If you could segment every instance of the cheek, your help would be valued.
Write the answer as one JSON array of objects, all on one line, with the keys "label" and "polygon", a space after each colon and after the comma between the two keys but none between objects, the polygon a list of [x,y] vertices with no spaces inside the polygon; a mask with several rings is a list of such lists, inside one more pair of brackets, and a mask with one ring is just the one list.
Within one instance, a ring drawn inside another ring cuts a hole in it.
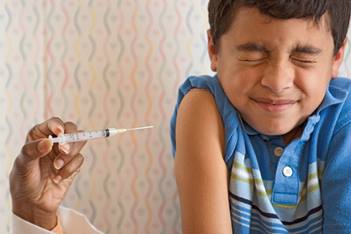
[{"label": "cheek", "polygon": [[244,101],[243,96],[246,96],[251,93],[260,81],[260,72],[258,69],[250,68],[244,68],[246,67],[231,65],[233,66],[227,66],[225,70],[224,67],[218,73],[220,82],[225,92],[232,102],[240,102]]},{"label": "cheek", "polygon": [[302,72],[302,74],[298,72],[295,81],[295,85],[299,91],[300,91],[303,96],[304,99],[308,101],[304,103],[308,106],[308,107],[313,109],[317,108],[320,103],[321,103],[323,99],[330,80],[329,76],[325,74],[327,73],[322,72],[318,73],[310,72],[311,73],[306,72]]},{"label": "cheek", "polygon": [[248,97],[250,96],[250,94],[254,88],[254,84],[251,81],[249,77],[241,76],[234,76],[230,78],[232,79],[222,79],[221,84],[226,95],[229,99],[232,104],[237,108],[241,109],[242,107],[246,105]]},{"label": "cheek", "polygon": [[223,79],[222,78],[223,82],[224,83],[241,87],[243,87],[256,83],[257,81],[263,73],[262,69],[257,67],[252,67],[243,65],[236,63],[227,63],[220,67],[221,68],[218,72],[218,73]]}]

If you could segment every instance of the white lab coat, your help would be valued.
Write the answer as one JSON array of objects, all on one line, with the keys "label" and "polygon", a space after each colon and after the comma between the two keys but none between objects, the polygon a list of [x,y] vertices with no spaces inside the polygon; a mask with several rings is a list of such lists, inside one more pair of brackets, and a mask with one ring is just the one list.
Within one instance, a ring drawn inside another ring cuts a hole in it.
[{"label": "white lab coat", "polygon": [[[86,216],[74,210],[64,207],[60,207],[58,213],[61,224],[64,234],[74,234],[78,233],[91,234],[104,234],[95,228],[89,221]],[[22,219],[14,214],[12,214],[12,234],[24,234],[22,233],[31,234],[54,234],[54,232],[44,229]]]}]

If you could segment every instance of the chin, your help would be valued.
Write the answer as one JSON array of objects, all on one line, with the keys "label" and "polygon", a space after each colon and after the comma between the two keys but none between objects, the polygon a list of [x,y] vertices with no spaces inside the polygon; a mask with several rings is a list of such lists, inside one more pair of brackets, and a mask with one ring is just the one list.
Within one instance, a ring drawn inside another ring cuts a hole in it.
[{"label": "chin", "polygon": [[[276,124],[272,123],[270,124],[260,123],[262,124],[257,125],[257,127],[253,127],[259,132],[262,134],[270,136],[273,136],[284,135],[288,133],[293,129],[294,129],[294,126],[292,126],[285,124]],[[262,126],[260,127],[258,127],[258,126]]]}]

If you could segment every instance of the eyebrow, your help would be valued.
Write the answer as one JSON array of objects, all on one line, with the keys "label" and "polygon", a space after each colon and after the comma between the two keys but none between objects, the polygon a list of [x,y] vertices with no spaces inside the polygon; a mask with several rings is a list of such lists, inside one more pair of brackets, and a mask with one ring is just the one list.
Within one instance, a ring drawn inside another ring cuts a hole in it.
[{"label": "eyebrow", "polygon": [[322,49],[314,47],[315,46],[305,45],[297,45],[296,47],[292,49],[292,53],[299,53],[313,55],[317,55],[321,53],[322,51]]},{"label": "eyebrow", "polygon": [[260,44],[256,43],[249,42],[247,43],[236,46],[236,49],[240,51],[247,52],[262,52],[267,53],[270,51],[267,48]]}]

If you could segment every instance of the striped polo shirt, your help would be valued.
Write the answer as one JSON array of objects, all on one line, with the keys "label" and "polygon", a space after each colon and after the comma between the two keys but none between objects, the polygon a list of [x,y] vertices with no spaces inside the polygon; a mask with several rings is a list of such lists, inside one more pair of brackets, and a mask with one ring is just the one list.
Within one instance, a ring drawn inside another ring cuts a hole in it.
[{"label": "striped polo shirt", "polygon": [[202,76],[200,77],[189,77],[180,87],[174,113],[171,120],[171,138],[174,156],[176,149],[175,134],[176,118],[179,105],[185,95],[193,88],[205,89],[212,93],[225,128],[225,153],[224,157],[229,173],[229,189],[228,193],[233,233],[351,233],[351,100],[350,96],[351,80],[343,78],[339,78],[331,80],[323,101],[316,111],[305,121],[302,135],[288,144],[284,143],[282,136],[268,136],[260,133],[244,122],[223,91],[217,76]]}]

